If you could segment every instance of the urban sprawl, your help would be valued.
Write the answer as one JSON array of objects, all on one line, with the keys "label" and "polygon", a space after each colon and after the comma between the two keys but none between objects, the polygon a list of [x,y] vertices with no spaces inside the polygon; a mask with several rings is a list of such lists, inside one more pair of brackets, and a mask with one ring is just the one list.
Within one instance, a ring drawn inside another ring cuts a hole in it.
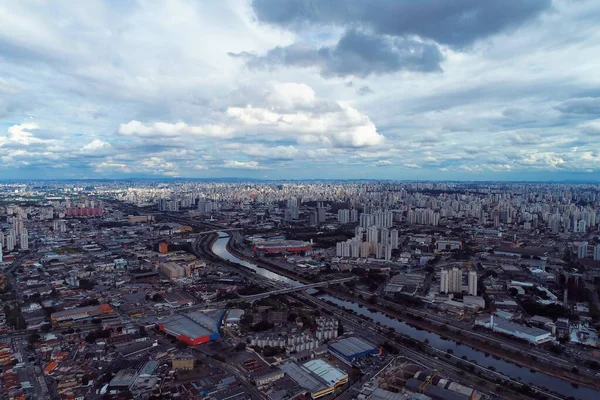
[{"label": "urban sprawl", "polygon": [[270,399],[413,400],[436,399],[600,399],[600,184],[458,182],[290,181],[91,180],[89,181],[0,182],[0,399]]}]

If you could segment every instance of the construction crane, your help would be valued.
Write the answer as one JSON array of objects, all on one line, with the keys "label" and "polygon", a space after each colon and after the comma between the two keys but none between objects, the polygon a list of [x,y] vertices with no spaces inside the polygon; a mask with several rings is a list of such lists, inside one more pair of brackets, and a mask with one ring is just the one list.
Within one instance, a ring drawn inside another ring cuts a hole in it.
[{"label": "construction crane", "polygon": [[432,374],[428,376],[426,380],[420,385],[419,389],[420,393],[424,393],[427,386],[427,385],[431,384],[432,381],[434,377],[438,375],[438,370],[434,370]]}]

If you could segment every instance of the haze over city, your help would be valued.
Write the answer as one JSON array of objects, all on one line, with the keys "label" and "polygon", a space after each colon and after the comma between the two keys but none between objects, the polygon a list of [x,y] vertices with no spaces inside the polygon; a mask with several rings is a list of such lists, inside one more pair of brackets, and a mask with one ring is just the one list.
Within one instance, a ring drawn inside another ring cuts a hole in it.
[{"label": "haze over city", "polygon": [[390,0],[313,2],[308,0],[142,1],[91,1],[79,2],[0,1],[0,178],[7,179],[166,177],[292,179],[323,178],[598,181],[600,137],[600,30],[600,6],[597,1],[537,0],[394,1]]}]

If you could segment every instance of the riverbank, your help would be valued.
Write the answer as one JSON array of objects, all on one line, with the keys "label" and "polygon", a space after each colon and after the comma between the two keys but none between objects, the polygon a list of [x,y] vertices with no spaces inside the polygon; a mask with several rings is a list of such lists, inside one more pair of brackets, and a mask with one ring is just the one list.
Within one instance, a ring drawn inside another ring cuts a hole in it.
[{"label": "riverbank", "polygon": [[[533,371],[538,371],[548,376],[558,378],[570,383],[575,386],[581,385],[596,390],[600,390],[600,380],[596,379],[591,380],[564,369],[553,366],[524,355],[521,351],[509,352],[480,340],[469,337],[447,325],[436,325],[420,317],[416,318],[405,312],[400,312],[378,304],[372,304],[365,300],[342,291],[331,288],[325,288],[321,290],[346,301],[352,302],[381,313],[395,319],[428,332],[434,333],[440,336],[448,338],[459,344],[463,344],[477,351],[488,354],[521,367],[526,367]],[[248,256],[238,251],[228,241],[226,249],[233,255],[244,261],[255,264],[274,273],[281,274],[290,279],[294,279],[301,283],[312,283],[305,278],[286,269],[277,266],[265,260],[256,259]]]}]

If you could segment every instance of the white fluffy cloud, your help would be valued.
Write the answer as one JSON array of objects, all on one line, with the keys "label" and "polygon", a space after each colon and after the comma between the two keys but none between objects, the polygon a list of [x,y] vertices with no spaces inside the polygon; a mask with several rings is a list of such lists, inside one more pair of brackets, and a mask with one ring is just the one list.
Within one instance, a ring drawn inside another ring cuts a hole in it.
[{"label": "white fluffy cloud", "polygon": [[[385,13],[363,15],[364,7],[313,15],[314,9],[283,9],[281,15],[264,4],[282,4],[286,2],[261,0],[263,8],[248,0],[201,2],[174,0],[165,2],[89,0],[83,5],[78,2],[41,3],[25,0],[0,4],[0,158],[0,175],[10,177],[40,177],[52,169],[51,177],[174,176],[263,176],[267,168],[272,178],[332,177],[419,178],[584,178],[600,171],[600,85],[599,70],[600,34],[596,22],[600,16],[600,5],[594,0],[553,0],[551,13],[545,7],[523,10],[520,5],[510,8],[517,21],[505,15],[501,25],[490,25],[496,14],[470,13],[469,30],[458,20],[476,3],[432,1],[438,11],[447,8],[450,19],[428,13],[429,25],[385,25]],[[405,68],[382,44],[404,39],[404,30],[415,41],[439,50],[433,74],[421,68]],[[254,68],[239,60],[281,49],[292,49],[304,42],[310,52],[283,52],[276,68]],[[361,65],[344,65],[345,56],[360,61]],[[380,0],[391,8],[404,7],[397,2]],[[458,32],[464,36],[450,38],[445,32]],[[294,21],[281,21],[286,15]]]}]

